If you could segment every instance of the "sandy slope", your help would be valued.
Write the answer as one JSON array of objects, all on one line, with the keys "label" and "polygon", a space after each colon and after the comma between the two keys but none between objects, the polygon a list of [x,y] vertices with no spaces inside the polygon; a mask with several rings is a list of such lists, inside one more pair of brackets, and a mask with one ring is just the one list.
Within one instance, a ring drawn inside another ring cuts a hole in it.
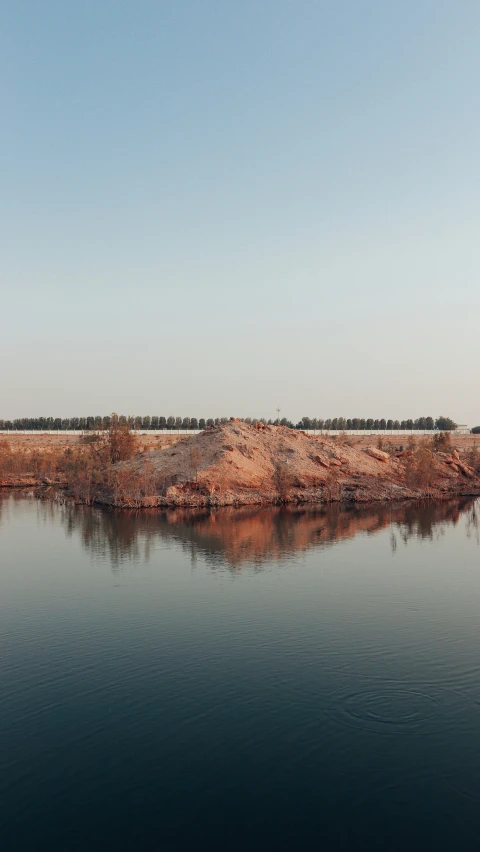
[{"label": "sandy slope", "polygon": [[141,474],[143,470],[156,484],[151,498],[142,501],[142,505],[234,505],[276,502],[321,502],[329,500],[364,502],[374,500],[390,500],[423,496],[428,492],[431,496],[480,493],[480,477],[454,450],[454,457],[442,452],[431,457],[428,487],[407,481],[406,472],[411,454],[389,454],[380,452],[375,447],[353,446],[327,438],[315,437],[283,427],[250,426],[238,420],[233,420],[226,424],[180,440],[174,446],[152,451],[122,465],[122,470]]}]

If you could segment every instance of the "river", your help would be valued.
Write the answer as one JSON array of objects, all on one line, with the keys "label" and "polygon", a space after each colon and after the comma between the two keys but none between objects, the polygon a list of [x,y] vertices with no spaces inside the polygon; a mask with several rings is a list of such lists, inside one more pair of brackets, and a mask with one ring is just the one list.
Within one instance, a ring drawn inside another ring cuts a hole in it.
[{"label": "river", "polygon": [[6,850],[334,850],[477,849],[480,824],[480,502],[466,499],[420,505],[363,508],[224,510],[213,512],[113,512],[4,494],[0,502],[0,849]]}]

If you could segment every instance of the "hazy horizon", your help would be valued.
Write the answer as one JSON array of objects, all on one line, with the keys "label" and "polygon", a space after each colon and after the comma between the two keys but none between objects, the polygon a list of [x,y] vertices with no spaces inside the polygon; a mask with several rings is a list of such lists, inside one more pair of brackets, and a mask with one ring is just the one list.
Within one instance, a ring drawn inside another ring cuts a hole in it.
[{"label": "hazy horizon", "polygon": [[410,417],[447,415],[472,427],[480,422],[476,372],[479,364],[480,242],[478,81],[480,5],[464,0],[451,5],[425,0],[392,5],[379,2],[297,3],[246,0],[243,4],[130,2],[38,3],[20,0],[0,8],[2,233],[1,417],[102,415],[111,412],[199,417],[240,416],[289,417]]}]

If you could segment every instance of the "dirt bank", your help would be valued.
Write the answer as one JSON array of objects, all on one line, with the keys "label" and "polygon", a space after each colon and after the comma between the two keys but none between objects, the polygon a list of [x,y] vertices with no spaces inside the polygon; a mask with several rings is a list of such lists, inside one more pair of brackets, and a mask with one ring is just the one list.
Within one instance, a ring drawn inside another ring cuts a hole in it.
[{"label": "dirt bank", "polygon": [[197,435],[180,439],[175,446],[149,452],[116,466],[117,478],[113,488],[96,495],[99,501],[117,505],[160,506],[213,506],[276,503],[314,503],[340,501],[361,503],[453,495],[480,495],[479,465],[471,452],[462,454],[448,446],[434,450],[431,440],[423,440],[399,450],[393,445],[382,451],[372,441],[370,447],[318,436],[314,437],[284,427],[252,426],[235,420]]},{"label": "dirt bank", "polygon": [[454,436],[455,444],[438,435],[413,440],[407,436],[335,437],[313,436],[283,427],[251,426],[237,419],[194,436],[138,436],[133,459],[112,465],[93,443],[69,435],[11,435],[0,444],[0,485],[11,487],[36,485],[62,487],[79,502],[94,502],[123,507],[177,507],[231,506],[288,503],[292,504],[342,502],[363,503],[433,497],[480,494],[480,454],[475,436]]}]

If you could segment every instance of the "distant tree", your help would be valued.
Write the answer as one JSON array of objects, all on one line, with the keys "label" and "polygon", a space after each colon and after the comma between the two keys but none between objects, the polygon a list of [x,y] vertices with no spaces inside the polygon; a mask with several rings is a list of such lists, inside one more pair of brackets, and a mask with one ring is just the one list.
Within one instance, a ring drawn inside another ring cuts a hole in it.
[{"label": "distant tree", "polygon": [[198,424],[198,428],[202,430],[204,430],[206,427],[206,422],[204,418],[200,418]]},{"label": "distant tree", "polygon": [[211,427],[215,425],[215,422],[213,418],[208,418],[206,421],[206,425],[207,427]]},{"label": "distant tree", "polygon": [[[456,428],[456,423],[450,418],[442,416],[435,420],[431,417],[422,417],[399,421],[380,419],[348,418],[338,417],[326,420],[304,416],[295,426],[284,416],[280,421],[269,419],[268,424],[278,424],[304,430],[312,430],[334,429],[338,431],[347,430],[390,430],[450,431]],[[0,420],[0,430],[109,430],[111,417],[107,416],[59,418],[47,417],[24,417],[13,420]],[[132,417],[119,415],[119,423],[129,423],[133,429],[180,429],[197,428],[192,423],[204,422],[206,426],[214,423],[217,425],[227,423],[230,418],[225,417],[198,421],[196,418],[186,418],[138,416]],[[268,420],[248,417],[239,419],[248,424],[261,422],[266,424]]]},{"label": "distant tree", "polygon": [[199,428],[199,421],[196,419],[198,418],[192,417],[190,421],[190,427],[193,431],[194,428],[195,430]]},{"label": "distant tree", "polygon": [[476,426],[471,429],[471,433],[474,434],[480,434],[480,426]]},{"label": "distant tree", "polygon": [[435,429],[443,431],[450,431],[456,429],[457,425],[451,418],[443,416],[439,416],[435,422]]}]

